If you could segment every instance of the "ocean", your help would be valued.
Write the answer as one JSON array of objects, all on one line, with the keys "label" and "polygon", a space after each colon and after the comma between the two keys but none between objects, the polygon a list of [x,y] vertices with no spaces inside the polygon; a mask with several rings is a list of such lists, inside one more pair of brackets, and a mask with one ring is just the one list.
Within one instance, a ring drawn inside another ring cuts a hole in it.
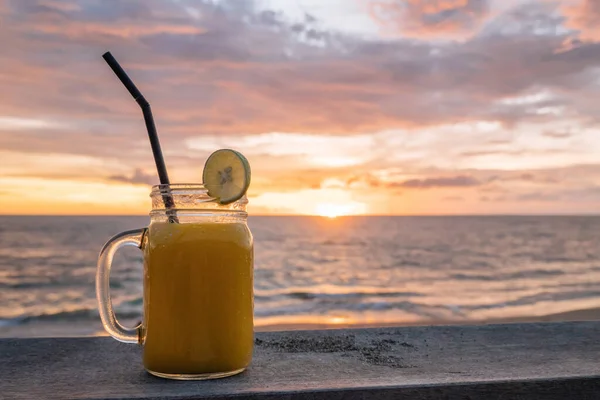
[{"label": "ocean", "polygon": [[[313,217],[261,217],[250,217],[249,224],[255,239],[255,320],[257,326],[285,324],[342,324],[431,323],[435,321],[469,321],[536,316],[600,306],[600,217],[578,216],[354,217],[329,218]],[[94,285],[97,254],[106,240],[120,231],[146,226],[149,217],[76,217],[0,216],[0,336],[65,336],[98,334],[102,330],[97,310]],[[113,300],[119,319],[132,323],[142,318],[142,255],[136,248],[125,248],[116,258],[111,282]]]}]

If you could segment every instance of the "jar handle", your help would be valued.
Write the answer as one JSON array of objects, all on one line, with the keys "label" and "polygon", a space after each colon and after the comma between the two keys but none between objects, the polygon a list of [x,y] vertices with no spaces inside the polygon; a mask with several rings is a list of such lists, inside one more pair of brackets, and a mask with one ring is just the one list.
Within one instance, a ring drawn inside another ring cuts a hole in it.
[{"label": "jar handle", "polygon": [[104,246],[100,252],[97,266],[96,281],[96,295],[98,303],[100,315],[104,329],[114,338],[119,341],[127,343],[141,343],[141,331],[142,325],[138,324],[135,328],[127,328],[122,326],[116,318],[112,304],[110,293],[110,273],[114,256],[119,249],[126,246],[134,246],[141,249],[147,229],[141,228],[120,233],[112,237]]}]

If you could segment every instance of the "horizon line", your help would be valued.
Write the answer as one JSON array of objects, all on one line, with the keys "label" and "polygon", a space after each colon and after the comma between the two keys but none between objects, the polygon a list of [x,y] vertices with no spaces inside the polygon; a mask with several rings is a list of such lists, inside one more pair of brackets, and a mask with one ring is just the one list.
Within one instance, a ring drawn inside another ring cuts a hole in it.
[{"label": "horizon line", "polygon": [[[519,217],[532,217],[530,216],[540,217],[599,217],[600,213],[476,213],[472,214],[360,214],[342,215],[331,217],[314,214],[249,214],[249,217],[314,217],[328,219],[332,219],[354,217],[447,217],[500,217],[504,216]],[[149,217],[149,214],[0,214],[0,217]]]}]

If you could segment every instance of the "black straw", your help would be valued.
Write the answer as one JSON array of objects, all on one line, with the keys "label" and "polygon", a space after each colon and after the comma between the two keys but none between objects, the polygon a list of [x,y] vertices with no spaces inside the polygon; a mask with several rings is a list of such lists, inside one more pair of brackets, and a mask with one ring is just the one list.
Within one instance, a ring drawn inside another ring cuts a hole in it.
[{"label": "black straw", "polygon": [[[170,183],[157,132],[149,102],[144,97],[114,57],[110,52],[105,52],[102,57],[142,109],[144,119],[146,126],[153,154],[161,185],[169,185]],[[174,208],[174,199],[168,194],[163,196],[166,209]],[[173,217],[174,221],[176,221],[176,217]]]}]

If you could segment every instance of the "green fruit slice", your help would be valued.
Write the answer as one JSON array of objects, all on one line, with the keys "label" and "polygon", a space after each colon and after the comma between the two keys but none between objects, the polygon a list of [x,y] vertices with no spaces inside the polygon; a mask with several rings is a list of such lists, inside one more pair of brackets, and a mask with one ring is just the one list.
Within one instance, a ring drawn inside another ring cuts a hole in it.
[{"label": "green fruit slice", "polygon": [[229,149],[220,149],[210,155],[205,164],[203,172],[203,179],[204,185],[208,190],[208,195],[215,198],[222,204],[228,204],[236,201],[243,197],[249,187],[250,183],[251,173],[250,166],[246,158],[239,152]]}]

